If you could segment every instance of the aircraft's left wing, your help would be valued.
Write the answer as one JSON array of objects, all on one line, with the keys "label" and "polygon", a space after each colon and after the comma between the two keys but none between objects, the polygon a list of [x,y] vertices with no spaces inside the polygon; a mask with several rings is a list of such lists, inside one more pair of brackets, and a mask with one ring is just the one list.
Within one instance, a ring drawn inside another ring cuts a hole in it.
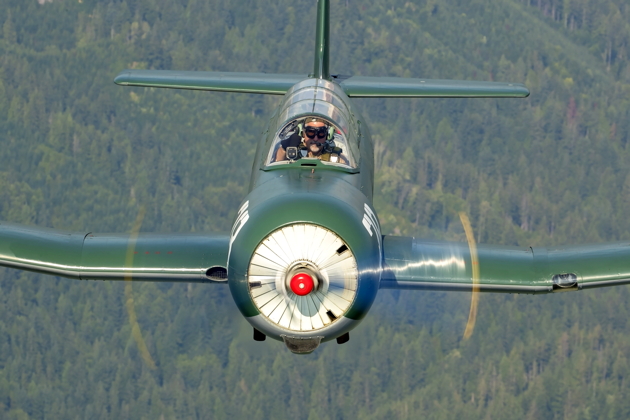
[{"label": "aircraft's left wing", "polygon": [[0,221],[0,266],[21,269],[82,280],[119,280],[185,282],[218,282],[227,281],[226,272],[229,237],[203,234],[147,234],[141,233],[137,235],[116,234],[71,233],[50,229],[30,227]]},{"label": "aircraft's left wing", "polygon": [[[548,248],[523,248],[477,244],[476,249],[479,270],[478,290],[482,292],[495,292],[535,294],[619,285],[630,283],[630,242]],[[407,237],[383,236],[383,274],[380,288],[461,291],[471,291],[473,287],[471,251],[467,243],[430,241]]]}]

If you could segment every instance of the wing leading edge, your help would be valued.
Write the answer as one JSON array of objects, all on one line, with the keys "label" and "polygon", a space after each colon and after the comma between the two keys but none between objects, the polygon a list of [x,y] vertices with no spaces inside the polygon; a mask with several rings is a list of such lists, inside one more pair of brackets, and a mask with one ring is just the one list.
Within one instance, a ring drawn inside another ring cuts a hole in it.
[{"label": "wing leading edge", "polygon": [[[0,222],[0,266],[26,270],[83,280],[124,280],[147,281],[188,282],[201,282],[226,281],[223,277],[227,263],[229,236],[211,236],[200,234],[139,234],[136,238],[130,235],[114,234],[73,233]],[[208,270],[215,267],[215,275],[210,278],[206,275]]]},{"label": "wing leading edge", "polygon": [[284,95],[293,85],[307,78],[309,75],[224,72],[186,71],[152,70],[136,70],[128,69],[121,72],[113,81],[117,84],[123,86],[131,86],[164,88],[228,92]]},{"label": "wing leading edge", "polygon": [[[391,98],[521,98],[529,96],[529,91],[523,84],[517,83],[425,79],[413,78],[377,77],[351,76],[341,78],[338,82],[349,97],[366,98],[386,97]],[[121,72],[114,80],[117,85],[129,86],[216,91],[282,95],[295,84],[309,77],[309,75],[223,72],[144,70],[127,69]]]},{"label": "wing leading edge", "polygon": [[349,97],[366,98],[384,97],[393,98],[523,98],[529,96],[530,92],[523,84],[519,83],[472,81],[409,78],[353,76],[339,82]]},{"label": "wing leading edge", "polygon": [[[534,294],[630,284],[630,242],[546,248],[524,248],[477,245],[480,276],[479,290],[483,292],[493,292]],[[468,245],[464,243],[429,241],[406,237],[384,236],[384,271],[381,282],[381,288],[400,289],[416,289],[458,291],[472,291],[471,257]]]}]

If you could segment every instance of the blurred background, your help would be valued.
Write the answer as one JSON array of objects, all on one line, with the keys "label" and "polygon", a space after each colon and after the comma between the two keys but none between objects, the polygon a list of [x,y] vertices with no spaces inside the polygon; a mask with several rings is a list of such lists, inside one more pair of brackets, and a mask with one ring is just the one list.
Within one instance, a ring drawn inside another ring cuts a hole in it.
[{"label": "blurred background", "polygon": [[[234,307],[228,288],[222,285],[134,283],[133,292],[138,321],[156,369],[145,363],[132,336],[123,283],[75,281],[0,268],[0,417],[8,419],[351,419],[630,418],[630,292],[626,287],[542,296],[482,294],[473,338],[462,340],[470,302],[470,294],[380,291],[374,307],[346,344],[326,343],[310,356],[293,355],[279,341],[253,342],[251,328]],[[528,99],[356,99],[377,141],[375,204],[385,234],[466,241],[457,211],[468,212],[479,243],[533,246],[630,240],[630,61],[630,4],[621,0],[331,0],[331,72],[340,74],[522,82],[532,91]],[[129,232],[142,208],[146,210],[141,232],[227,232],[247,189],[255,146],[279,97],[116,87],[112,79],[124,68],[291,73],[307,73],[312,69],[316,1],[264,0],[0,0],[0,220],[76,231]]]}]

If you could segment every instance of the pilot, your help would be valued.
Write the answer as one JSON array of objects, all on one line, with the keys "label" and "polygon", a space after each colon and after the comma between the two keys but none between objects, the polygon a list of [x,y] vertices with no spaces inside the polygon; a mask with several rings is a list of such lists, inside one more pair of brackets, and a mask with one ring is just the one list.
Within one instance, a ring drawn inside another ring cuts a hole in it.
[{"label": "pilot", "polygon": [[[348,164],[348,160],[342,154],[342,149],[334,146],[331,141],[334,134],[334,127],[324,120],[316,117],[308,117],[298,125],[296,133],[281,142],[281,146],[276,153],[276,161],[291,160],[302,158],[316,158],[325,161]],[[286,155],[289,148],[293,148],[297,155],[294,157]]]}]

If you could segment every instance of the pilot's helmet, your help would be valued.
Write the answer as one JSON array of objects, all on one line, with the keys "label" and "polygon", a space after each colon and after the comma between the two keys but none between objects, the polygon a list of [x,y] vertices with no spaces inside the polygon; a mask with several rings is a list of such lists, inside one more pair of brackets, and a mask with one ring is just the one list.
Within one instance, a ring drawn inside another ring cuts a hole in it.
[{"label": "pilot's helmet", "polygon": [[303,122],[304,126],[309,123],[314,122],[318,122],[323,123],[327,126],[331,125],[330,124],[329,122],[322,118],[314,117],[308,117],[303,120]]}]

